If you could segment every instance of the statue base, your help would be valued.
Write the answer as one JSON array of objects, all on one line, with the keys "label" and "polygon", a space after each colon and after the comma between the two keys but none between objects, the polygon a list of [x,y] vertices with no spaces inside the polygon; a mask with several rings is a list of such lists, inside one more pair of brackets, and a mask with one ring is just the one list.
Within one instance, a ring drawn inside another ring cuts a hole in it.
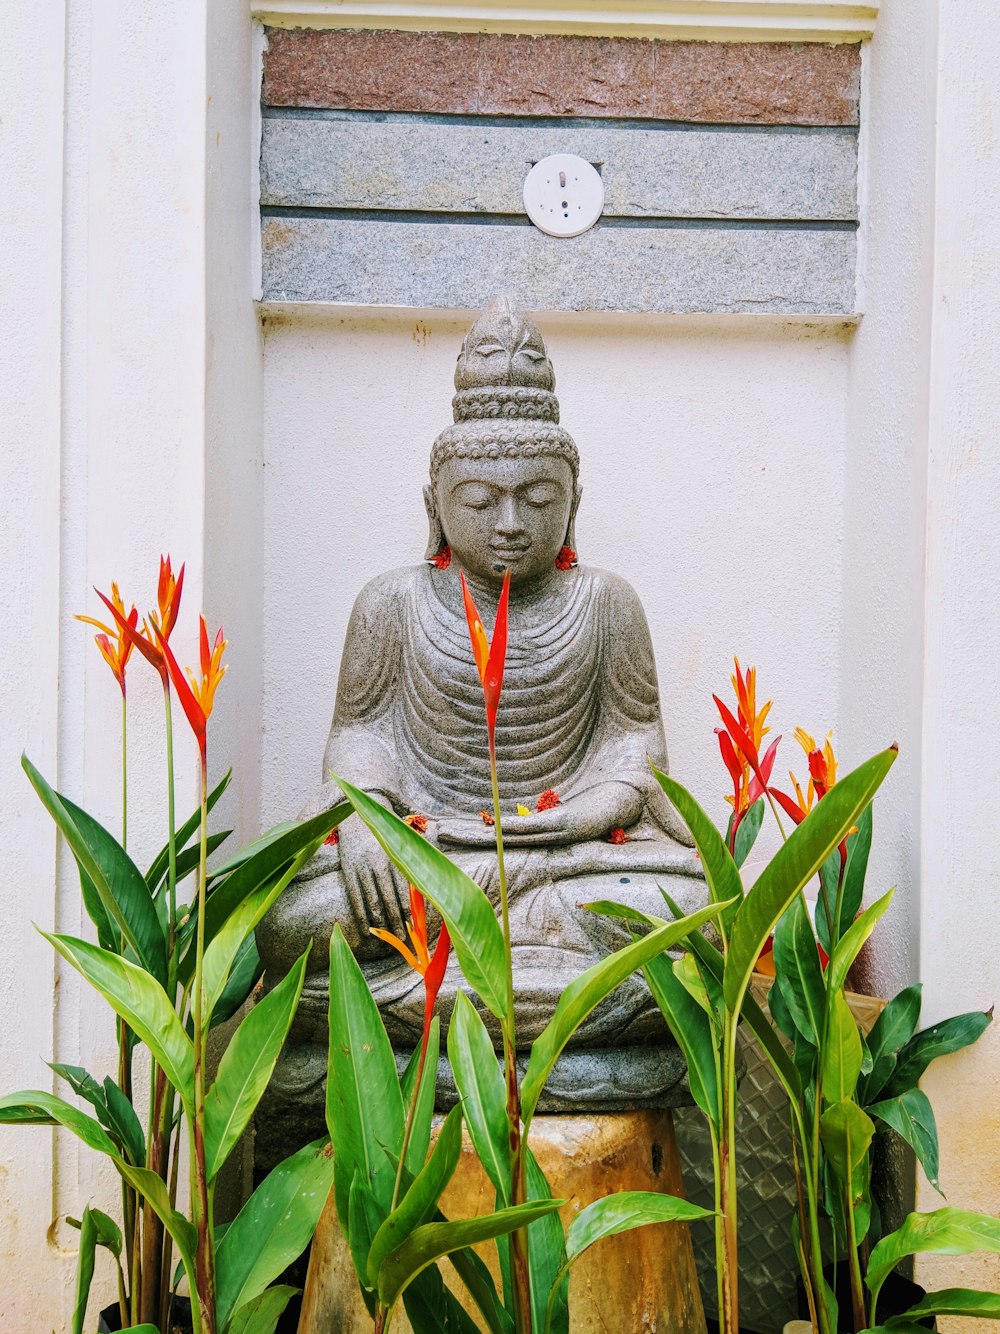
[{"label": "statue base", "polygon": [[[571,1270],[569,1296],[571,1334],[705,1334],[706,1326],[688,1225],[669,1223],[644,1227],[603,1240],[586,1252]],[[663,1109],[594,1116],[537,1115],[531,1127],[530,1144],[556,1196],[570,1200],[561,1216],[566,1227],[581,1208],[601,1197],[627,1189],[683,1194],[683,1183],[671,1112]],[[300,1334],[370,1334],[372,1323],[358,1292],[348,1245],[339,1225],[331,1192],[313,1240],[299,1329]],[[470,1217],[491,1211],[493,1191],[466,1137],[457,1170],[440,1204],[449,1218]],[[495,1244],[477,1248],[500,1287]],[[441,1266],[445,1280],[461,1297],[465,1293],[449,1263]],[[413,1334],[402,1310],[393,1321],[394,1334]],[[465,1308],[476,1318],[470,1299]]]}]

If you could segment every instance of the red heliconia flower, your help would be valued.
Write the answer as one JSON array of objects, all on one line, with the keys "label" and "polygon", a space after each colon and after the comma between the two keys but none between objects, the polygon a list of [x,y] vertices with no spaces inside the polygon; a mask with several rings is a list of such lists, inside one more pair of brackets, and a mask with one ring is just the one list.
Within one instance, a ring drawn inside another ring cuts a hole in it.
[{"label": "red heliconia flower", "polygon": [[109,626],[89,616],[77,615],[76,619],[97,628],[101,633],[95,636],[95,642],[117,681],[124,697],[126,693],[125,670],[134,645],[135,631],[138,619],[138,613],[135,607],[126,615],[124,605],[117,584],[113,582],[111,599],[94,589],[113,613],[113,625]]},{"label": "red heliconia flower", "polygon": [[450,565],[451,561],[451,551],[450,547],[447,543],[443,545],[432,559],[432,563],[436,569],[441,570],[447,569]]},{"label": "red heliconia flower", "polygon": [[407,925],[407,932],[412,948],[396,935],[382,928],[371,928],[371,933],[395,948],[412,968],[423,977],[425,992],[425,1005],[423,1039],[424,1049],[427,1043],[435,1003],[445,974],[450,947],[450,939],[447,926],[443,923],[433,954],[428,949],[425,899],[413,884],[409,884],[410,921]]},{"label": "red heliconia flower", "polygon": [[115,617],[116,621],[128,636],[132,647],[136,648],[157,671],[166,690],[170,678],[165,658],[158,644],[158,634],[168,641],[178,616],[183,585],[185,566],[181,566],[179,573],[174,578],[169,555],[160,559],[160,570],[158,584],[158,610],[151,613],[149,619],[144,621],[141,631],[125,629],[117,609],[103,595],[99,593]]},{"label": "red heliconia flower", "polygon": [[564,544],[560,549],[555,559],[555,569],[565,572],[573,568],[577,562],[577,553],[570,547]]},{"label": "red heliconia flower", "polygon": [[535,808],[536,812],[542,812],[557,807],[560,803],[560,799],[558,793],[552,789],[546,789],[539,797]]},{"label": "red heliconia flower", "polygon": [[722,758],[733,783],[733,794],[725,798],[734,808],[729,834],[730,850],[734,850],[737,830],[745,814],[768,789],[781,736],[774,739],[761,758],[760,748],[769,729],[764,723],[772,705],[770,700],[758,711],[756,703],[756,669],[752,666],[743,671],[738,659],[734,659],[735,673],[731,678],[737,699],[737,716],[733,714],[717,696],[713,696],[725,726],[716,729]]},{"label": "red heliconia flower", "polygon": [[491,827],[495,825],[495,816],[491,811],[484,809],[480,811],[480,815],[485,826]]},{"label": "red heliconia flower", "polygon": [[[832,745],[833,731],[829,732],[822,746],[801,727],[796,729],[794,735],[806,754],[810,777],[805,792],[793,772],[788,773],[795,794],[794,799],[778,789],[771,789],[772,794],[796,825],[800,824],[813,807],[814,803],[822,799],[837,781],[837,761]],[[847,853],[847,843],[846,838],[838,847],[842,865],[846,865]],[[849,831],[849,835],[858,832],[855,826]]]},{"label": "red heliconia flower", "polygon": [[506,570],[498,604],[492,642],[488,640],[481,618],[462,572],[461,584],[473,655],[483,689],[491,754],[495,748],[495,731],[497,714],[503,679],[507,642],[510,571]]},{"label": "red heliconia flower", "polygon": [[426,834],[428,823],[427,817],[421,814],[415,813],[410,813],[403,822],[420,834]]},{"label": "red heliconia flower", "polygon": [[339,843],[339,827],[335,827],[324,840],[324,844],[330,846],[337,846]]},{"label": "red heliconia flower", "polygon": [[228,667],[220,662],[227,645],[220,626],[214,644],[210,644],[206,622],[203,614],[200,618],[200,679],[188,668],[186,678],[162,632],[154,624],[153,628],[166,662],[170,677],[189,723],[197,739],[203,764],[207,756],[207,722],[213,708],[215,692]]},{"label": "red heliconia flower", "polygon": [[631,840],[624,829],[620,827],[615,827],[608,833],[608,842],[617,845],[621,845]]}]

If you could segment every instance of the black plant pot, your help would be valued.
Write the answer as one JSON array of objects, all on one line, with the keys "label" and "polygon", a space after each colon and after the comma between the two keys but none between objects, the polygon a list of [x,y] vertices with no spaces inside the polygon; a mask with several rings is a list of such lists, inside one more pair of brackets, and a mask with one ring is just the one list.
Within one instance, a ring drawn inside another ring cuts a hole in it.
[{"label": "black plant pot", "polygon": [[[878,1322],[883,1323],[888,1316],[900,1315],[909,1310],[915,1303],[926,1295],[925,1288],[897,1274],[890,1274],[880,1292],[878,1304]],[[829,1265],[824,1271],[826,1279],[834,1288],[841,1317],[841,1328],[849,1331],[852,1306],[850,1274],[847,1265],[838,1265],[835,1285],[833,1281],[834,1267]],[[808,1305],[803,1286],[800,1279],[798,1285],[798,1314],[801,1319],[809,1319]],[[934,1317],[930,1316],[917,1321],[922,1327],[932,1330],[937,1328]]]},{"label": "black plant pot", "polygon": [[[191,1308],[188,1298],[174,1297],[172,1312],[171,1334],[191,1334],[192,1329]],[[102,1311],[99,1317],[98,1334],[115,1334],[122,1329],[119,1304],[115,1303]]]}]

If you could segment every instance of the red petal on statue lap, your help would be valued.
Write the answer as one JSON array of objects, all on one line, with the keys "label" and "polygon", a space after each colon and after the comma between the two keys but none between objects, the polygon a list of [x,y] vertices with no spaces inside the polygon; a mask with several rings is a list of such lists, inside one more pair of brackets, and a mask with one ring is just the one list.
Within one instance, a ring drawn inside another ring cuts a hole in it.
[{"label": "red petal on statue lap", "polygon": [[622,827],[616,827],[608,834],[608,841],[613,844],[620,845],[625,843],[631,840]]},{"label": "red petal on statue lap", "polygon": [[560,799],[558,793],[552,789],[546,789],[539,797],[535,808],[537,812],[542,812],[557,807],[560,803]]}]

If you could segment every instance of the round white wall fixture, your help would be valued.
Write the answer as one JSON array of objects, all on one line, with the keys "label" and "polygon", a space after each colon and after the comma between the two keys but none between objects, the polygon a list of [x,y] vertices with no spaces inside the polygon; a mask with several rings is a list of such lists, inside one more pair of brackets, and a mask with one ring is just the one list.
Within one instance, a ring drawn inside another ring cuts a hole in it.
[{"label": "round white wall fixture", "polygon": [[524,182],[523,197],[526,211],[533,224],[546,234],[556,237],[574,237],[588,230],[600,218],[604,204],[604,188],[601,176],[591,163],[575,155],[560,153],[542,159],[531,168]]}]

